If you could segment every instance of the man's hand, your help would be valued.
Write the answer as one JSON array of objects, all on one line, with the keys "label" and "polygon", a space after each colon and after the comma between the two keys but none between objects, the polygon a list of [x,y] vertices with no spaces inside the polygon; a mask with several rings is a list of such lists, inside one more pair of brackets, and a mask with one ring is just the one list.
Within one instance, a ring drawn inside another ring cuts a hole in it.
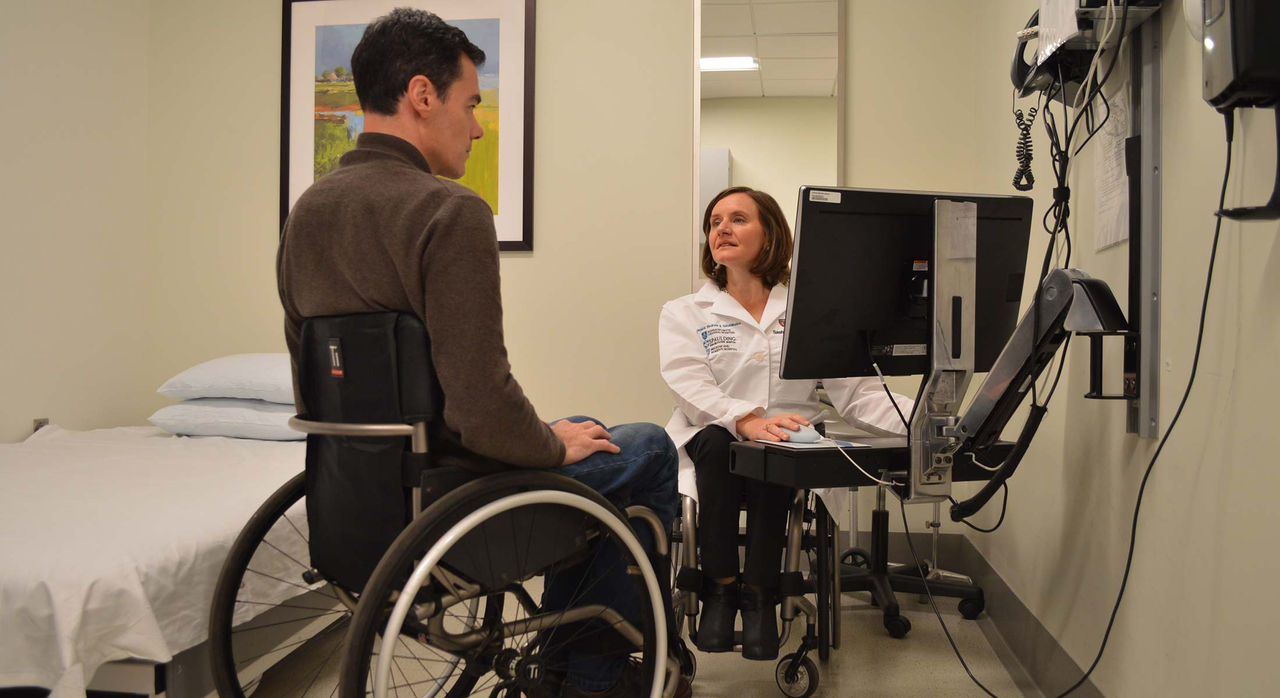
[{"label": "man's hand", "polygon": [[802,425],[809,426],[810,422],[801,415],[793,413],[789,413],[768,417],[762,417],[752,414],[747,415],[736,422],[736,428],[739,434],[749,440],[757,440],[778,442],[790,439],[790,431],[798,430]]},{"label": "man's hand", "polygon": [[604,451],[617,454],[621,449],[609,440],[611,435],[600,425],[592,421],[576,422],[561,420],[550,425],[553,431],[565,445],[565,457],[563,465],[569,465],[582,460],[594,453]]}]

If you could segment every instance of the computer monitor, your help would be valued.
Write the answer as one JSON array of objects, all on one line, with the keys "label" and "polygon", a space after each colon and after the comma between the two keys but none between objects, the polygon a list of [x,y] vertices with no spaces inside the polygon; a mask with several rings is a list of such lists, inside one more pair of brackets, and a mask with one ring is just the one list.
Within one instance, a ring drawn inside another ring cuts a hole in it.
[{"label": "computer monitor", "polygon": [[783,379],[815,379],[874,375],[873,359],[885,375],[927,374],[930,368],[929,344],[933,336],[928,324],[933,263],[934,201],[940,199],[977,204],[974,371],[989,371],[1018,321],[1033,204],[1029,197],[918,192],[807,186],[800,190],[780,375]]}]

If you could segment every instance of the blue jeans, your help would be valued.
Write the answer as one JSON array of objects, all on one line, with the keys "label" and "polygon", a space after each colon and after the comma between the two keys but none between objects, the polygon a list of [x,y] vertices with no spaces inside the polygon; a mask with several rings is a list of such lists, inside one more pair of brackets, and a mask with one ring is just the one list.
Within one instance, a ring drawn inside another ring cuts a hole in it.
[{"label": "blue jeans", "polygon": [[[579,462],[560,468],[555,471],[577,480],[603,495],[620,509],[636,505],[650,508],[662,522],[664,531],[669,532],[678,510],[677,471],[679,454],[662,427],[645,423],[634,423],[605,428],[610,432],[612,442],[622,450],[618,453],[598,452]],[[543,610],[564,608],[572,596],[574,605],[601,604],[615,609],[632,622],[638,621],[641,601],[634,592],[636,579],[626,573],[626,565],[613,546],[604,546],[594,558],[573,568],[548,575],[543,598]],[[565,657],[555,657],[556,663],[563,662],[567,670],[567,682],[587,691],[605,690],[614,684],[626,661],[623,654],[599,654],[570,649]],[[653,560],[656,547],[648,524],[637,522],[632,525],[637,538]],[[571,422],[598,421],[584,415],[566,418]]]}]

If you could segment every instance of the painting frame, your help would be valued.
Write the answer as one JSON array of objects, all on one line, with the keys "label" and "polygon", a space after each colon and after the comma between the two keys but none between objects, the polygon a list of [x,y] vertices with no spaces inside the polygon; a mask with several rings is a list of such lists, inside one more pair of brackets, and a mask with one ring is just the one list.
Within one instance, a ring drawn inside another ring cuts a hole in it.
[{"label": "painting frame", "polygon": [[[398,7],[412,7],[432,11],[449,23],[486,22],[496,21],[499,51],[488,50],[482,71],[494,66],[492,75],[482,75],[482,94],[503,95],[507,109],[493,103],[497,128],[486,130],[496,154],[479,163],[474,152],[467,173],[483,167],[490,182],[481,194],[493,209],[499,249],[503,251],[533,251],[533,138],[534,60],[536,0],[283,0],[281,91],[280,221],[282,228],[294,201],[316,178],[316,172],[331,162],[327,157],[318,168],[317,119],[334,120],[335,113],[321,113],[318,96],[322,75],[317,73],[317,31],[361,25]],[[354,127],[344,121],[350,138]],[[496,80],[496,87],[490,91],[485,86]],[[496,168],[496,179],[488,172]]]}]

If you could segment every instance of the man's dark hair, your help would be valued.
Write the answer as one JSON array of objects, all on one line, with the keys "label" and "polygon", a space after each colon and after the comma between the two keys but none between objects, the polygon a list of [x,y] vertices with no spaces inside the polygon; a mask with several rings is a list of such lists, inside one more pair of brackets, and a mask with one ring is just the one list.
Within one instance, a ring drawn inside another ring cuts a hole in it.
[{"label": "man's dark hair", "polygon": [[368,24],[352,55],[351,64],[356,92],[363,111],[393,115],[400,99],[407,91],[409,81],[418,74],[428,78],[441,98],[445,98],[449,89],[461,72],[461,56],[466,55],[478,67],[484,63],[485,53],[469,40],[463,31],[446,23],[433,13],[418,9],[398,8]]}]

